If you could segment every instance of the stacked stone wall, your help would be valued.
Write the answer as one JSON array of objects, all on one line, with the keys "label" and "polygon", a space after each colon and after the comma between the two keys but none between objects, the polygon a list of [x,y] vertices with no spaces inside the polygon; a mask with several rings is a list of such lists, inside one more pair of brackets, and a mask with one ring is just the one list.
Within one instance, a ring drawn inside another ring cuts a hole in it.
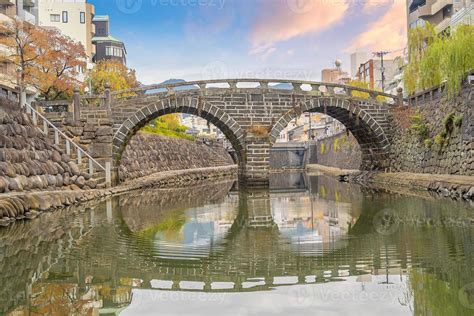
[{"label": "stacked stone wall", "polygon": [[[473,127],[474,121],[473,109],[474,105],[472,86],[467,85],[455,100],[448,99],[443,95],[415,106],[406,107],[395,109],[393,117],[394,124],[391,151],[391,163],[392,171],[399,171],[419,173],[474,175],[474,131]],[[452,130],[443,138],[439,137],[445,130],[446,118],[451,115],[458,119],[460,125],[450,124]],[[414,124],[425,126],[427,130],[426,136],[421,136],[418,128]],[[412,121],[415,116],[421,118],[421,123]]]},{"label": "stacked stone wall", "polygon": [[36,127],[32,123],[29,115],[20,110],[16,104],[11,104],[2,99],[0,109],[0,192],[44,190],[63,188],[71,188],[75,189],[93,187],[95,183],[88,174],[81,172],[77,164],[56,145],[52,144],[48,138]]},{"label": "stacked stone wall", "polygon": [[201,142],[196,142],[183,139],[171,138],[152,134],[142,133],[137,133],[132,138],[127,145],[122,157],[119,168],[119,177],[121,181],[145,176],[162,171],[202,168],[233,165],[234,162],[221,143],[211,144],[205,144]]}]

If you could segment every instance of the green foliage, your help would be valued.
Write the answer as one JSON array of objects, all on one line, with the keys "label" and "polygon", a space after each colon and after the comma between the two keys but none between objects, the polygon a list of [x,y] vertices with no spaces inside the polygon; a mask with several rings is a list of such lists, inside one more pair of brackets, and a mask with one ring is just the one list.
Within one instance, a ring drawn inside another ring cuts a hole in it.
[{"label": "green foliage", "polygon": [[404,84],[409,94],[438,85],[445,81],[449,97],[455,96],[460,91],[463,80],[468,72],[474,69],[474,26],[470,25],[462,25],[458,27],[450,34],[443,34],[446,36],[438,36],[431,25],[428,22],[424,28],[418,27],[409,31],[408,48],[408,60],[404,73]]},{"label": "green foliage", "polygon": [[180,231],[186,222],[185,214],[183,209],[176,209],[178,210],[173,210],[167,213],[166,214],[159,224],[157,224],[139,232],[138,235],[144,238],[155,239],[156,233],[172,234]]},{"label": "green foliage", "polygon": [[339,138],[336,138],[333,144],[334,150],[334,152],[337,152],[339,147]]},{"label": "green foliage", "polygon": [[429,131],[428,127],[424,118],[420,112],[417,112],[417,113],[411,116],[410,117],[411,124],[410,129],[416,133],[422,140],[426,139],[429,135]]},{"label": "green foliage", "polygon": [[195,139],[190,135],[186,134],[187,127],[180,124],[179,117],[175,114],[169,114],[160,117],[156,119],[150,124],[142,128],[141,131],[144,132],[163,136],[191,140]]},{"label": "green foliage", "polygon": [[404,73],[404,84],[409,94],[413,93],[418,89],[420,89],[421,83],[423,80],[419,78],[421,73],[420,68],[421,60],[430,44],[436,39],[436,33],[433,27],[427,22],[425,27],[418,27],[409,31],[408,36],[408,63],[406,66]]},{"label": "green foliage", "polygon": [[460,25],[446,42],[442,56],[442,62],[445,78],[447,82],[448,95],[452,96],[456,95],[461,90],[462,82],[466,75],[466,73],[474,69],[474,25]]},{"label": "green foliage", "polygon": [[347,135],[344,134],[342,137],[342,145],[346,145],[347,141]]},{"label": "green foliage", "polygon": [[441,134],[437,134],[434,138],[434,143],[438,145],[439,146],[443,146],[445,142],[445,136],[444,136],[440,133]]},{"label": "green foliage", "polygon": [[453,122],[456,127],[458,127],[458,128],[462,126],[463,116],[463,114],[458,114],[460,115],[455,115],[453,119]]},{"label": "green foliage", "polygon": [[434,142],[430,139],[425,139],[424,142],[425,147],[430,148],[432,147],[433,143]]},{"label": "green foliage", "polygon": [[[371,90],[368,82],[364,82],[359,80],[352,80],[347,84],[350,86],[364,89]],[[370,96],[369,93],[357,91],[352,91],[351,94],[352,96],[363,99],[369,99]],[[387,102],[387,98],[382,96],[377,96],[376,99],[377,102]],[[377,91],[382,92],[382,90],[381,89],[377,89],[373,91]]]},{"label": "green foliage", "polygon": [[452,112],[448,114],[447,114],[443,120],[442,125],[444,128],[445,135],[451,134],[453,130],[454,126],[454,118],[455,114],[456,113]]},{"label": "green foliage", "polygon": [[[436,316],[459,315],[459,316],[472,314],[461,302],[461,291],[462,287],[465,283],[461,278],[444,278],[419,268],[413,268],[408,271],[408,276],[409,284],[408,288],[410,300],[414,302],[412,315],[427,315]],[[440,259],[444,264],[443,259]]]}]

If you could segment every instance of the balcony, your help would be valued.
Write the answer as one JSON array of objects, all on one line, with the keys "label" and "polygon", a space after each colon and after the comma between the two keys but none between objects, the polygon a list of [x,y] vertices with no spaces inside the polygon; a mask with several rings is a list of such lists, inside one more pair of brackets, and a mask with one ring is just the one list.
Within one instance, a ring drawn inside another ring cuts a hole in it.
[{"label": "balcony", "polygon": [[452,6],[453,4],[453,0],[438,0],[436,1],[427,3],[427,4],[418,8],[419,17],[423,18],[424,17],[429,17],[434,15],[445,8],[446,7],[450,5]]},{"label": "balcony", "polygon": [[36,4],[36,0],[23,0],[23,6],[26,7],[34,7]]},{"label": "balcony", "polygon": [[25,21],[30,22],[28,23],[36,24],[36,19],[35,15],[34,15],[31,13],[25,10],[24,13],[24,17]]}]

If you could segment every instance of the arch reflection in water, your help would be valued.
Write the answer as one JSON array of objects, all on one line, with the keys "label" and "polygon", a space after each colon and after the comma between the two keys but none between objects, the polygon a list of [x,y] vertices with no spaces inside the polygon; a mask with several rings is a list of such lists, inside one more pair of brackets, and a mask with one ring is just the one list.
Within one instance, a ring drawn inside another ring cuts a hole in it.
[{"label": "arch reflection in water", "polygon": [[[273,187],[268,191],[237,191],[232,182],[169,190],[150,190],[119,196],[95,209],[84,212],[69,210],[55,215],[47,214],[36,221],[13,226],[4,232],[0,230],[2,295],[1,312],[32,311],[44,313],[81,314],[86,312],[115,313],[123,310],[135,315],[149,309],[169,314],[203,311],[222,312],[246,307],[255,312],[269,313],[274,308],[288,312],[314,312],[316,307],[343,313],[349,308],[366,313],[394,311],[409,314],[414,310],[434,310],[440,295],[457,315],[469,315],[467,304],[472,296],[468,285],[474,281],[472,269],[474,258],[470,246],[474,237],[472,210],[467,205],[456,202],[373,192],[327,178],[298,175],[280,176],[273,180]],[[379,212],[390,208],[397,226],[387,234],[381,234],[375,225]],[[203,302],[192,296],[196,292],[203,293]],[[364,293],[374,295],[376,299],[364,300]]]}]

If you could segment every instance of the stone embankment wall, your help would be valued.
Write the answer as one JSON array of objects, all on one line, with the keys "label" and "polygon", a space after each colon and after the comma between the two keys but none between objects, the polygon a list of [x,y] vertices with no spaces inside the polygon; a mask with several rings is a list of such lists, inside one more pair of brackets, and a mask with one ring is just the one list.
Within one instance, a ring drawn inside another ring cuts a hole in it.
[{"label": "stone embankment wall", "polygon": [[396,109],[393,116],[394,127],[393,132],[393,140],[391,148],[391,165],[393,173],[401,171],[419,173],[474,175],[474,121],[473,108],[474,104],[472,86],[467,85],[455,99],[449,100],[443,95],[438,95],[434,99],[419,105]]},{"label": "stone embankment wall", "polygon": [[103,189],[79,190],[67,190],[51,191],[29,192],[23,194],[5,195],[0,195],[0,226],[7,226],[18,220],[27,219],[32,219],[45,212],[71,207],[73,205],[90,201],[94,201],[98,202],[101,198],[131,191],[144,189],[149,187],[164,188],[174,187],[175,188],[189,186],[210,179],[234,179],[238,168],[234,165],[217,167],[168,171],[155,174],[135,180],[131,180],[122,185],[111,188]]},{"label": "stone embankment wall", "polygon": [[81,172],[76,163],[57,146],[51,143],[48,139],[38,128],[33,125],[29,116],[25,113],[19,110],[17,105],[2,100],[0,108],[0,193],[15,191],[46,190],[64,188],[76,189],[83,188],[93,188],[97,183],[86,173]]},{"label": "stone embankment wall", "polygon": [[360,147],[357,141],[351,133],[342,132],[343,133],[326,138],[327,139],[319,140],[310,146],[310,150],[311,154],[310,163],[314,163],[343,169],[359,169],[362,162],[362,157]]},{"label": "stone embankment wall", "polygon": [[233,165],[234,163],[231,157],[220,143],[208,145],[201,142],[197,142],[181,139],[165,137],[157,135],[144,133],[138,133],[132,137],[124,152],[119,169],[119,177],[120,181],[146,176],[154,173],[172,170],[202,168]]}]

